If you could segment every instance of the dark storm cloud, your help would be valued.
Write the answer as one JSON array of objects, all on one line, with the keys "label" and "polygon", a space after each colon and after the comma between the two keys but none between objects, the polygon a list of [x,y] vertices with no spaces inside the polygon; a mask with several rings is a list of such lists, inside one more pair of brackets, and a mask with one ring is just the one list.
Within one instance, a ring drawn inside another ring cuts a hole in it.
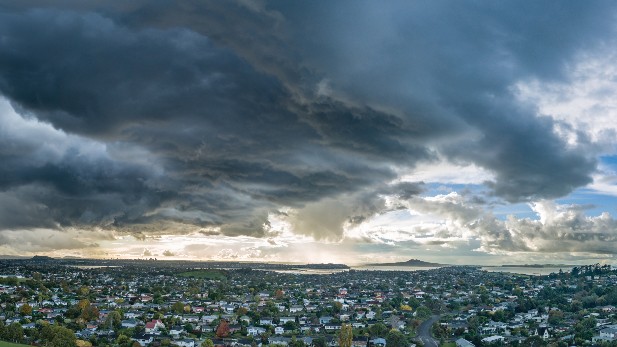
[{"label": "dark storm cloud", "polygon": [[305,59],[328,79],[332,89],[346,99],[399,110],[403,117],[402,123],[415,125],[419,134],[410,134],[410,138],[422,138],[428,143],[432,143],[453,161],[472,162],[495,173],[496,179],[490,184],[496,194],[510,201],[559,197],[589,182],[596,163],[592,156],[584,151],[585,139],[580,139],[579,148],[570,148],[555,134],[553,120],[538,117],[536,110],[515,100],[514,84],[528,78],[547,80],[565,79],[565,68],[581,55],[581,49],[592,50],[605,42],[601,39],[607,33],[614,33],[613,20],[615,11],[605,2],[565,5],[559,2],[536,2],[528,1],[512,3],[450,2],[390,2],[387,6],[369,2],[342,2],[313,4],[305,6],[283,2],[280,9],[293,24],[293,31],[297,38]]},{"label": "dark storm cloud", "polygon": [[[0,50],[0,88],[21,114],[48,122],[63,131],[104,143],[114,144],[116,157],[128,151],[123,145],[140,147],[164,172],[163,177],[152,178],[147,165],[131,164],[133,158],[90,160],[67,148],[62,158],[52,163],[30,158],[27,153],[9,152],[3,154],[5,172],[0,183],[5,189],[34,186],[27,201],[44,205],[46,213],[35,213],[28,219],[45,226],[95,223],[138,233],[152,229],[148,224],[165,229],[167,224],[159,220],[203,226],[220,226],[223,233],[230,235],[262,235],[269,213],[282,205],[294,207],[395,178],[395,173],[384,163],[407,158],[412,165],[417,159],[430,157],[426,149],[405,139],[405,129],[394,116],[384,114],[365,106],[350,107],[340,102],[323,97],[308,105],[296,100],[276,78],[258,71],[231,50],[217,46],[207,37],[186,29],[129,28],[99,13],[67,11],[53,8],[3,13],[0,27],[5,45]],[[367,155],[380,159],[374,162],[365,160]],[[18,200],[27,198],[11,195]]]},{"label": "dark storm cloud", "polygon": [[[291,219],[299,232],[323,238],[338,238],[345,223],[357,224],[386,208],[381,195],[392,194],[408,200],[421,192],[421,185],[387,185],[420,161],[434,160],[437,152],[456,162],[474,163],[495,173],[495,181],[488,184],[496,195],[510,201],[562,196],[588,182],[596,163],[581,144],[570,148],[554,133],[551,119],[538,117],[533,108],[515,102],[512,85],[523,78],[558,79],[581,47],[593,47],[595,33],[608,30],[611,11],[603,8],[557,3],[390,3],[386,6],[370,2],[272,3],[243,2],[161,1],[121,4],[93,1],[63,1],[52,4],[27,1],[0,6],[0,91],[23,117],[48,122],[59,131],[78,136],[54,161],[41,158],[27,148],[46,146],[44,141],[26,141],[27,133],[14,135],[27,146],[0,147],[0,203],[3,211],[20,201],[27,218],[3,218],[3,228],[87,224],[102,225],[139,234],[157,229],[184,230],[220,227],[223,234],[265,236],[269,215],[286,206],[299,210]],[[107,146],[96,160],[74,148],[92,141]]]}]

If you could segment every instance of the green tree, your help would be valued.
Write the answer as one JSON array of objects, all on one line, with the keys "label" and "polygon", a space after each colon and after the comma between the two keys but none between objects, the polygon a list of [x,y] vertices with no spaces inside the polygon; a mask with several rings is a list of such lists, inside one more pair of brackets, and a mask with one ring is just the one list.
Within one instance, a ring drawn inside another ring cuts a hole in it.
[{"label": "green tree", "polygon": [[564,318],[564,314],[562,311],[556,310],[550,310],[549,313],[548,323],[554,325],[559,324]]},{"label": "green tree", "polygon": [[120,334],[116,340],[116,343],[121,347],[130,347],[132,343],[131,339],[126,335],[122,334],[121,335]]},{"label": "green tree", "polygon": [[292,336],[290,343],[289,342],[289,347],[305,347],[305,345],[303,341],[301,340],[297,340],[296,336]]},{"label": "green tree", "polygon": [[596,320],[594,317],[590,317],[584,319],[576,324],[574,327],[575,333],[575,337],[584,340],[591,340],[592,336],[593,336],[594,330],[593,330],[596,326]]},{"label": "green tree", "polygon": [[347,324],[343,324],[339,333],[338,339],[339,345],[341,347],[351,347],[353,339],[353,334],[351,325]]},{"label": "green tree", "polygon": [[53,325],[52,328],[53,333],[52,338],[49,342],[48,346],[53,347],[67,347],[76,346],[76,339],[75,335],[72,330],[65,327]]},{"label": "green tree", "polygon": [[325,338],[322,336],[320,336],[313,339],[313,346],[316,347],[325,347],[327,346]]},{"label": "green tree", "polygon": [[24,316],[30,316],[32,313],[32,308],[29,304],[25,303],[20,308],[20,314]]},{"label": "green tree", "polygon": [[182,314],[184,310],[184,303],[183,303],[179,301],[172,305],[172,310],[173,312],[178,314]]},{"label": "green tree", "polygon": [[214,347],[214,344],[212,340],[208,338],[206,339],[202,342],[201,347]]},{"label": "green tree", "polygon": [[422,320],[427,318],[431,316],[432,312],[431,311],[428,307],[425,306],[421,306],[417,308],[415,313],[417,318]]},{"label": "green tree", "polygon": [[12,342],[19,343],[23,338],[24,332],[22,326],[18,323],[15,322],[10,325],[6,328],[6,339]]},{"label": "green tree", "polygon": [[122,318],[120,312],[116,311],[111,311],[107,316],[104,323],[104,326],[111,329],[111,328],[118,329],[121,325],[121,320]]},{"label": "green tree", "polygon": [[386,346],[391,347],[407,347],[409,344],[404,334],[399,331],[400,330],[393,329],[391,330],[390,330],[386,336]]},{"label": "green tree", "polygon": [[369,332],[372,336],[379,337],[383,337],[388,333],[389,329],[382,323],[377,323],[369,327]]}]

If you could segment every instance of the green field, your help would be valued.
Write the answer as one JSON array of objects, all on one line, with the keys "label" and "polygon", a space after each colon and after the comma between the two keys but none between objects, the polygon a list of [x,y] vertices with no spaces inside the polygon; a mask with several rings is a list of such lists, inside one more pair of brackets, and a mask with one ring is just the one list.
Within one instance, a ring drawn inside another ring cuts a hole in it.
[{"label": "green field", "polygon": [[449,342],[442,344],[441,347],[454,347],[457,345],[453,342]]},{"label": "green field", "polygon": [[20,344],[8,342],[2,341],[0,341],[0,347],[19,347],[30,346],[28,345]]},{"label": "green field", "polygon": [[205,269],[203,270],[197,270],[189,271],[178,274],[178,276],[182,277],[193,278],[204,279],[219,280],[223,280],[228,279],[224,271],[211,269]]}]

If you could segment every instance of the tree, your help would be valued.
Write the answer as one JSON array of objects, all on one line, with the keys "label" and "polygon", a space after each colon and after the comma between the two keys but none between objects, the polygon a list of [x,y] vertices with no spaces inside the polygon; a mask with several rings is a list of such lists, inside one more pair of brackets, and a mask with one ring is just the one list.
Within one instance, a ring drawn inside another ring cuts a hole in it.
[{"label": "tree", "polygon": [[63,347],[76,346],[76,339],[75,335],[72,330],[65,327],[53,325],[52,328],[53,336],[49,344],[50,347]]},{"label": "tree", "polygon": [[554,325],[556,325],[560,323],[564,318],[564,314],[562,311],[556,310],[550,310],[549,313],[548,323]]},{"label": "tree", "polygon": [[83,286],[78,289],[78,295],[84,297],[90,294],[90,290],[87,286]]},{"label": "tree", "polygon": [[537,335],[532,335],[534,336],[529,337],[524,341],[524,345],[527,346],[533,347],[546,346],[547,344],[541,337]]},{"label": "tree", "polygon": [[121,336],[120,334],[116,340],[116,343],[121,347],[129,347],[131,344],[131,340],[127,335],[121,334]]},{"label": "tree", "polygon": [[409,305],[403,304],[401,305],[400,306],[400,310],[405,311],[412,311],[412,307]]},{"label": "tree", "polygon": [[114,328],[116,329],[120,327],[121,323],[121,314],[117,311],[111,311],[107,316],[105,320],[104,325],[109,328]]},{"label": "tree", "polygon": [[387,327],[382,323],[377,323],[369,327],[369,333],[373,336],[380,337],[384,337],[388,332],[389,331]]},{"label": "tree", "polygon": [[424,306],[421,306],[416,309],[416,317],[419,319],[425,319],[431,316],[432,312],[431,311],[428,307]]},{"label": "tree", "polygon": [[408,304],[410,306],[413,308],[416,308],[420,306],[420,301],[414,297],[413,297],[409,299]]},{"label": "tree", "polygon": [[391,347],[407,347],[409,344],[406,339],[405,335],[398,330],[394,329],[391,329],[386,336],[386,346]]},{"label": "tree", "polygon": [[325,338],[323,336],[319,336],[314,339],[313,340],[313,346],[316,347],[325,347],[327,346]]},{"label": "tree", "polygon": [[[87,299],[83,299],[78,302],[77,307],[80,311],[82,311],[87,307],[91,305],[90,301]],[[84,288],[88,288],[86,287],[81,287]]]},{"label": "tree", "polygon": [[32,313],[32,308],[29,304],[25,303],[20,307],[20,314],[23,316],[30,316]]},{"label": "tree", "polygon": [[62,326],[56,325],[52,325],[44,323],[39,336],[44,345],[50,347],[61,347],[76,346],[76,338],[72,330]]},{"label": "tree", "polygon": [[210,339],[208,338],[206,339],[202,342],[201,347],[214,347],[213,341]]},{"label": "tree", "polygon": [[79,347],[92,347],[93,345],[91,341],[81,340],[76,340],[76,346]]},{"label": "tree", "polygon": [[178,314],[179,314],[183,313],[184,309],[184,303],[183,303],[179,301],[172,305],[172,311]]},{"label": "tree", "polygon": [[80,317],[86,321],[86,322],[98,319],[99,317],[99,311],[97,307],[92,305],[87,305],[82,311]]},{"label": "tree", "polygon": [[575,324],[574,328],[575,332],[575,337],[584,340],[590,340],[593,335],[593,330],[596,326],[596,320],[594,317],[590,317],[584,319],[576,324]]},{"label": "tree", "polygon": [[353,334],[351,325],[347,324],[343,324],[339,333],[338,341],[340,347],[351,347],[353,339]]},{"label": "tree", "polygon": [[222,319],[219,324],[216,330],[216,336],[220,338],[223,338],[228,336],[230,331],[228,323],[226,320]]},{"label": "tree", "polygon": [[339,313],[341,312],[342,308],[342,303],[338,302],[339,301],[334,301],[333,304],[333,312],[338,314]]},{"label": "tree", "polygon": [[292,336],[290,343],[289,342],[289,347],[305,347],[305,345],[303,341],[301,340],[297,340],[296,336]]},{"label": "tree", "polygon": [[282,326],[286,329],[284,330],[296,330],[298,328],[296,323],[292,321],[288,321]]},{"label": "tree", "polygon": [[22,339],[24,334],[22,326],[18,323],[15,322],[10,325],[6,328],[6,337],[9,341],[19,343]]}]

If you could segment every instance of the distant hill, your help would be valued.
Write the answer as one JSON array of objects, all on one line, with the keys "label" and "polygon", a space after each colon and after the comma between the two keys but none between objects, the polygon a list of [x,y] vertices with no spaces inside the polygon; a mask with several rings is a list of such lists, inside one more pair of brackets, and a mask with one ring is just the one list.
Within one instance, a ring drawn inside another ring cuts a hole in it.
[{"label": "distant hill", "polygon": [[444,264],[432,263],[423,261],[416,259],[410,259],[410,260],[402,262],[388,263],[382,263],[368,264],[366,265],[373,266],[399,266],[420,267],[435,267],[444,266]]},{"label": "distant hill", "polygon": [[500,267],[515,267],[536,268],[567,268],[569,269],[574,267],[578,265],[558,264],[520,264],[516,265],[512,264],[506,264],[504,265],[500,265]]},{"label": "distant hill", "polygon": [[36,255],[31,258],[32,261],[47,261],[54,260],[54,259],[48,256],[42,256]]}]

